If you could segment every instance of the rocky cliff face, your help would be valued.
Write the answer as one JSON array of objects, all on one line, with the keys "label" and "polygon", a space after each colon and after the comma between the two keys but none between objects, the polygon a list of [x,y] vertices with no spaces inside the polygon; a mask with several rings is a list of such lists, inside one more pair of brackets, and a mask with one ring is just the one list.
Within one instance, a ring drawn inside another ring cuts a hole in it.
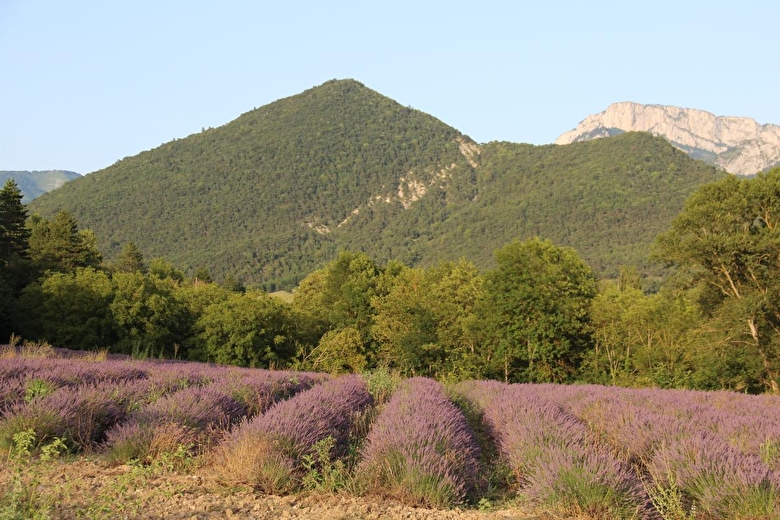
[{"label": "rocky cliff face", "polygon": [[780,126],[768,124],[761,125],[752,119],[741,117],[722,117],[700,110],[658,105],[645,105],[629,102],[611,104],[604,112],[589,116],[574,129],[559,136],[555,144],[563,144],[609,136],[629,131],[642,131],[665,137],[674,145],[694,157],[706,161],[737,175],[750,175],[780,164]]}]

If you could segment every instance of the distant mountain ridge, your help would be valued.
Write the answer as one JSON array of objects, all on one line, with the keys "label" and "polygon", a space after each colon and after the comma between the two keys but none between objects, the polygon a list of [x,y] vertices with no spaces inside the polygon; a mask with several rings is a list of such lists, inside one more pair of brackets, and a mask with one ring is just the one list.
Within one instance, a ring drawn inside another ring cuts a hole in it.
[{"label": "distant mountain ridge", "polygon": [[748,117],[723,117],[701,110],[659,105],[646,105],[630,102],[613,103],[604,111],[587,117],[572,130],[561,135],[556,139],[555,144],[568,144],[574,142],[610,136],[629,131],[643,131],[667,138],[673,145],[694,157],[738,175],[751,175],[780,164],[780,126],[769,124],[761,124]]},{"label": "distant mountain ridge", "polygon": [[363,251],[379,262],[397,258],[411,266],[465,258],[484,268],[493,266],[493,251],[512,239],[538,236],[576,248],[601,276],[616,276],[620,265],[635,264],[648,271],[647,247],[681,209],[685,198],[697,187],[725,174],[673,148],[666,140],[643,133],[628,133],[613,139],[579,143],[564,147],[492,142],[481,145],[432,116],[407,107],[352,80],[334,80],[244,114],[228,124],[164,144],[86,176],[32,202],[29,209],[48,217],[62,209],[70,210],[84,227],[92,228],[107,259],[116,256],[124,243],[133,241],[147,258],[162,256],[184,269],[208,268],[216,280],[230,274],[248,284],[272,290],[291,288],[304,276],[336,257],[340,249]]},{"label": "distant mountain ridge", "polygon": [[43,171],[0,171],[0,185],[4,184],[8,178],[13,178],[23,194],[23,203],[27,203],[43,194],[59,187],[70,181],[82,176],[75,172],[63,170],[45,170]]}]

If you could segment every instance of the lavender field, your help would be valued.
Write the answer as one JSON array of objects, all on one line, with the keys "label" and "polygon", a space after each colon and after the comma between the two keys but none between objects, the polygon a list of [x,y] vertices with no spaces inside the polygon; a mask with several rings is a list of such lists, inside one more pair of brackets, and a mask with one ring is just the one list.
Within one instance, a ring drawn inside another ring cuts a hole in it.
[{"label": "lavender field", "polygon": [[388,497],[411,504],[433,507],[493,507],[509,501],[537,510],[588,518],[780,518],[780,397],[728,393],[580,386],[506,384],[493,381],[468,381],[449,387],[428,378],[402,380],[392,391],[376,382],[380,375],[335,377],[316,373],[263,370],[181,362],[8,357],[0,359],[0,449],[10,454],[25,434],[34,455],[59,442],[74,456],[96,457],[108,464],[150,464],[172,453],[185,453],[204,470],[226,483],[278,494],[310,490]]}]

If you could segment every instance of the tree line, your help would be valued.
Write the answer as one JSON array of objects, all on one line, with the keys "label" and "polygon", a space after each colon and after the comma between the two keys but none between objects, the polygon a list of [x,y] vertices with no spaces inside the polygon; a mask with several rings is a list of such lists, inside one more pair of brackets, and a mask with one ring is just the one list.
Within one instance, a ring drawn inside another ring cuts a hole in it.
[{"label": "tree line", "polygon": [[125,244],[117,261],[104,262],[90,230],[80,230],[73,216],[63,211],[50,220],[34,215],[30,217],[12,180],[0,193],[0,333],[77,349],[107,349],[111,352],[252,366],[355,373],[385,366],[404,375],[422,375],[450,381],[488,377],[513,382],[585,382],[615,385],[778,392],[780,357],[780,168],[749,179],[731,177],[703,186],[692,195],[670,228],[656,239],[653,256],[672,270],[660,290],[650,292],[636,267],[623,267],[616,279],[600,280],[575,250],[538,238],[507,243],[495,252],[495,268],[481,272],[468,260],[446,261],[430,267],[410,267],[395,259],[380,265],[363,252],[342,251],[335,260],[304,277],[289,301],[246,287],[229,276],[217,283],[203,269],[189,276],[161,258],[147,262],[134,243]]}]

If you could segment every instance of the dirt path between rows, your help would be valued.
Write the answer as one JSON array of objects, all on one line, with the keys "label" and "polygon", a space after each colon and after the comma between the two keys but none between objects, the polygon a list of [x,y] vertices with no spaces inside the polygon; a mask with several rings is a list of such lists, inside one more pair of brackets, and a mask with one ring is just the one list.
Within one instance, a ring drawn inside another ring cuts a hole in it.
[{"label": "dirt path between rows", "polygon": [[[136,466],[106,467],[105,463],[84,459],[67,462],[56,462],[45,467],[37,464],[16,472],[17,480],[24,483],[28,491],[33,490],[36,504],[54,519],[166,519],[201,520],[211,519],[250,520],[320,519],[325,520],[429,520],[522,520],[563,518],[548,514],[534,515],[515,508],[485,511],[470,509],[437,510],[412,507],[378,497],[356,497],[345,495],[302,494],[284,497],[264,495],[245,489],[230,489],[220,485],[203,468],[189,475]],[[8,467],[0,470],[0,490],[7,494],[13,487],[14,474]]]}]

